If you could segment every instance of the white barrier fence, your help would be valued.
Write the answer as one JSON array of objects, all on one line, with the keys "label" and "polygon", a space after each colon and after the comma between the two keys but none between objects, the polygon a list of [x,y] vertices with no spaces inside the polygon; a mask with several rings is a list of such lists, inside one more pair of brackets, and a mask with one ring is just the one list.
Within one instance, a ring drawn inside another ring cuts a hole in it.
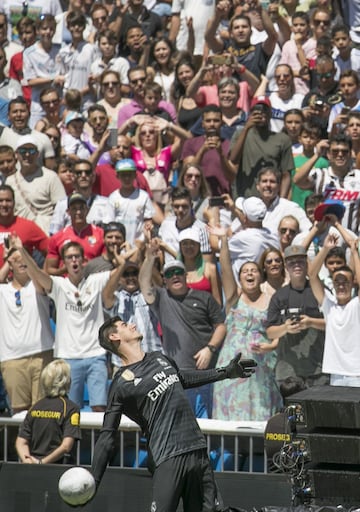
[{"label": "white barrier fence", "polygon": [[[251,473],[255,472],[266,473],[266,456],[264,450],[264,433],[266,422],[245,422],[198,419],[199,426],[206,437],[209,455],[214,469],[218,471],[243,471]],[[118,452],[111,465],[121,467],[131,467],[135,468],[146,467],[146,453],[145,442],[141,435],[140,429],[133,421],[123,416],[120,425],[118,443]],[[81,412],[81,425],[82,439],[77,445],[76,464],[91,464],[97,435],[102,425],[103,413]],[[10,418],[0,416],[0,459],[6,461],[16,460],[14,456],[14,442],[18,428],[26,413],[22,412]]]}]

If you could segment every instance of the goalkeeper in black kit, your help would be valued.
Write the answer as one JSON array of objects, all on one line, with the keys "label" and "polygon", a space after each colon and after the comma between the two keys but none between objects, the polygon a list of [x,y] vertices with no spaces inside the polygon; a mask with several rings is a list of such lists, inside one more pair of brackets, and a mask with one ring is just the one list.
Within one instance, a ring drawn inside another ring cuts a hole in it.
[{"label": "goalkeeper in black kit", "polygon": [[241,361],[239,353],[226,367],[206,370],[180,370],[171,359],[159,352],[145,353],[141,347],[142,334],[138,332],[135,324],[127,324],[118,315],[106,321],[100,328],[99,337],[102,347],[119,356],[124,364],[115,375],[109,391],[107,407],[104,416],[103,426],[96,444],[92,466],[92,471],[98,488],[108,463],[113,455],[116,436],[123,413],[139,425],[147,439],[149,469],[153,477],[153,492],[151,510],[155,512],[175,512],[181,498],[184,512],[209,512],[218,510],[217,492],[213,473],[207,453],[206,440],[199,427],[184,390],[228,378],[249,377],[254,373],[256,364],[253,360]]}]

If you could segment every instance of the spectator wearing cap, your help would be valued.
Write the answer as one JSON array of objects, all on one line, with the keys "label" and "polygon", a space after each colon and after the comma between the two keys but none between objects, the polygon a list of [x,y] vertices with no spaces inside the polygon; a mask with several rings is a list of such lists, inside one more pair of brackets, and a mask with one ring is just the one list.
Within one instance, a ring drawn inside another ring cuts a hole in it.
[{"label": "spectator wearing cap", "polygon": [[279,248],[279,242],[277,234],[262,225],[267,212],[266,206],[262,199],[255,197],[250,197],[243,200],[241,204],[237,200],[235,212],[241,224],[242,229],[231,236],[228,242],[231,262],[234,276],[238,282],[239,271],[241,267],[246,261],[259,262],[262,254],[264,250],[270,247]]},{"label": "spectator wearing cap", "polygon": [[206,224],[196,218],[192,208],[192,198],[188,189],[180,187],[175,187],[171,193],[171,204],[174,215],[167,216],[160,226],[159,232],[159,236],[162,241],[168,248],[165,252],[165,261],[168,262],[176,257],[179,252],[179,239],[181,231],[188,228],[194,228],[199,232],[200,250],[205,259],[210,260],[212,256],[208,233],[206,228]]},{"label": "spectator wearing cap", "polygon": [[2,131],[0,129],[0,145],[8,145],[16,150],[19,138],[26,135],[31,135],[36,142],[39,153],[37,160],[42,165],[50,169],[54,169],[55,165],[55,153],[49,137],[43,133],[40,132],[29,127],[30,110],[27,102],[21,95],[16,98],[11,100],[8,107],[8,117],[10,128],[4,127]]},{"label": "spectator wearing cap", "polygon": [[[115,217],[114,209],[108,198],[97,194],[93,193],[92,188],[96,178],[96,174],[90,161],[81,159],[74,162],[72,169],[74,177],[74,192],[77,192],[86,198],[89,211],[87,217],[87,224],[101,225],[103,223],[108,223],[114,221]],[[57,203],[51,220],[50,229],[51,234],[56,233],[70,224],[71,220],[67,210],[67,199],[66,197]]]},{"label": "spectator wearing cap", "polygon": [[[152,311],[156,314],[161,326],[164,352],[174,360],[179,368],[206,369],[215,367],[218,354],[226,334],[225,315],[219,304],[210,293],[200,290],[190,289],[186,283],[186,271],[184,263],[178,260],[173,260],[166,263],[163,269],[165,287],[163,288],[153,286],[152,276],[153,268],[160,250],[159,240],[154,239],[147,245],[145,259],[140,270],[139,278],[141,291]],[[198,417],[211,417],[212,411],[212,384],[188,391],[188,395],[194,411]]]},{"label": "spectator wearing cap", "polygon": [[181,231],[179,237],[179,247],[180,245],[179,259],[184,262],[186,270],[186,282],[188,287],[193,289],[206,291],[212,294],[217,302],[222,306],[222,288],[220,276],[217,267],[213,262],[205,261],[200,250],[200,231],[194,227],[190,227]]},{"label": "spectator wearing cap", "polygon": [[70,111],[66,114],[65,119],[66,133],[62,137],[61,143],[63,152],[69,157],[75,159],[88,159],[91,155],[90,149],[84,141],[83,138],[85,119],[81,113],[74,111]]},{"label": "spectator wearing cap", "polygon": [[290,173],[294,168],[294,162],[292,154],[292,142],[288,135],[284,133],[275,133],[270,130],[271,108],[270,100],[265,96],[254,97],[251,103],[250,115],[243,129],[235,132],[231,144],[232,146],[230,156],[232,163],[238,165],[238,171],[236,175],[236,190],[237,196],[248,197],[252,195],[256,195],[256,178],[257,174],[261,168],[271,166],[281,172],[281,176],[280,197],[287,197],[290,187]]},{"label": "spectator wearing cap", "polygon": [[[130,158],[131,154],[130,148],[132,143],[131,139],[125,135],[118,135],[117,140],[117,146],[110,149],[108,153],[109,161],[108,163],[102,163],[97,165],[96,170],[96,179],[93,187],[93,191],[102,195],[108,196],[113,192],[121,187],[121,183],[117,176],[115,168],[116,163],[121,160],[126,158]],[[146,179],[140,171],[136,169],[136,176],[134,182],[134,187],[145,190],[151,197],[151,191]]]},{"label": "spectator wearing cap", "polygon": [[68,207],[67,212],[71,220],[71,224],[59,231],[50,238],[48,253],[45,262],[44,269],[48,274],[53,275],[61,276],[65,274],[67,270],[61,255],[63,246],[70,241],[76,242],[83,248],[85,261],[101,255],[104,248],[104,234],[103,229],[87,222],[87,217],[89,210],[86,198],[78,192],[74,192],[69,196],[67,201]]},{"label": "spectator wearing cap", "polygon": [[26,135],[19,138],[16,147],[16,157],[19,164],[19,168],[14,175],[10,175],[7,179],[7,183],[16,191],[15,196],[15,214],[26,218],[35,222],[45,233],[49,234],[50,222],[56,203],[67,195],[63,185],[57,174],[49,169],[40,165],[39,160],[39,151],[36,139],[31,135]]},{"label": "spectator wearing cap", "polygon": [[129,243],[126,240],[126,228],[121,222],[112,222],[102,225],[104,233],[104,239],[105,251],[99,256],[90,260],[86,265],[84,275],[86,276],[92,273],[101,272],[105,270],[113,270],[117,265],[115,254],[121,254],[126,260],[130,259],[136,261],[138,256],[138,250],[135,248],[131,248]]},{"label": "spectator wearing cap", "polygon": [[[313,260],[323,246],[326,239],[327,235],[334,235],[336,239],[336,244],[337,248],[343,250],[344,244],[351,246],[351,240],[356,239],[356,235],[350,230],[342,226],[341,221],[345,211],[345,206],[341,201],[333,200],[329,200],[323,201],[322,195],[312,194],[306,198],[305,203],[306,212],[313,224],[310,230],[306,232],[300,233],[293,239],[292,243],[296,245],[301,245],[306,248],[309,261]],[[319,276],[328,283],[329,279],[331,284],[331,276],[328,267],[324,265],[321,269]]]},{"label": "spectator wearing cap", "polygon": [[[264,167],[257,173],[256,180],[256,189],[258,195],[266,205],[266,214],[263,220],[263,226],[275,233],[282,218],[286,215],[292,215],[298,222],[301,233],[310,230],[311,224],[304,211],[298,204],[283,197],[280,197],[281,173],[273,167]],[[239,203],[240,209],[243,198],[239,198],[235,201],[236,207]],[[236,231],[236,226],[233,226],[233,230]]]},{"label": "spectator wearing cap", "polygon": [[205,134],[185,141],[183,148],[181,157],[184,163],[192,163],[196,165],[201,165],[205,177],[213,195],[218,196],[224,193],[229,193],[236,174],[236,166],[229,160],[228,156],[230,144],[228,140],[221,140],[220,131],[222,124],[222,113],[220,107],[210,104],[203,108],[202,113],[202,124]]},{"label": "spectator wearing cap", "polygon": [[322,372],[322,363],[324,344],[324,335],[325,323],[307,277],[307,252],[303,246],[291,245],[285,249],[284,255],[286,268],[290,280],[289,284],[277,290],[272,297],[269,305],[267,319],[267,336],[271,339],[279,338],[279,343],[277,349],[277,362],[275,370],[276,379],[279,385],[289,377],[302,377],[308,386],[328,384],[328,378]]},{"label": "spectator wearing cap", "polygon": [[[125,256],[121,260],[120,265],[122,268],[119,278],[114,274],[109,280],[102,293],[103,302],[105,315],[114,316],[119,315],[122,320],[127,323],[135,324],[143,334],[142,347],[145,352],[158,351],[163,352],[161,340],[158,330],[158,321],[154,313],[147,303],[140,289],[139,278],[139,265]],[[120,358],[112,353],[112,362],[115,371],[122,366]]]},{"label": "spectator wearing cap", "polygon": [[118,177],[121,183],[121,187],[110,195],[109,199],[115,211],[115,220],[124,224],[126,228],[127,240],[131,246],[134,246],[136,240],[144,240],[143,227],[151,232],[153,225],[153,218],[156,213],[149,195],[145,191],[135,187],[134,182],[136,175],[136,167],[135,162],[131,159],[123,159],[116,163],[115,168]]}]

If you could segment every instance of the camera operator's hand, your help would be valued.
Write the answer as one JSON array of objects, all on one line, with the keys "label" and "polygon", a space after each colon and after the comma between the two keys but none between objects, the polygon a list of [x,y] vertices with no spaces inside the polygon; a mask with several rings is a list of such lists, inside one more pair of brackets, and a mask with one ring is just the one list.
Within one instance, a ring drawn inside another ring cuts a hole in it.
[{"label": "camera operator's hand", "polygon": [[255,368],[257,364],[253,359],[245,360],[241,360],[241,352],[235,356],[225,368],[226,378],[230,379],[241,378],[247,378],[251,376],[255,372]]}]

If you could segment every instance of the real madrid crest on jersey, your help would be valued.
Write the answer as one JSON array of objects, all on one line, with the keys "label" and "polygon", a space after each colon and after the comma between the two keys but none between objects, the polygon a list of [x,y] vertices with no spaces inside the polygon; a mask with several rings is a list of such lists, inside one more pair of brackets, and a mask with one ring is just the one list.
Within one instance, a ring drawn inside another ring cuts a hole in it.
[{"label": "real madrid crest on jersey", "polygon": [[122,372],[121,376],[124,380],[129,381],[133,381],[135,379],[135,375],[134,374],[131,370],[127,369]]}]

